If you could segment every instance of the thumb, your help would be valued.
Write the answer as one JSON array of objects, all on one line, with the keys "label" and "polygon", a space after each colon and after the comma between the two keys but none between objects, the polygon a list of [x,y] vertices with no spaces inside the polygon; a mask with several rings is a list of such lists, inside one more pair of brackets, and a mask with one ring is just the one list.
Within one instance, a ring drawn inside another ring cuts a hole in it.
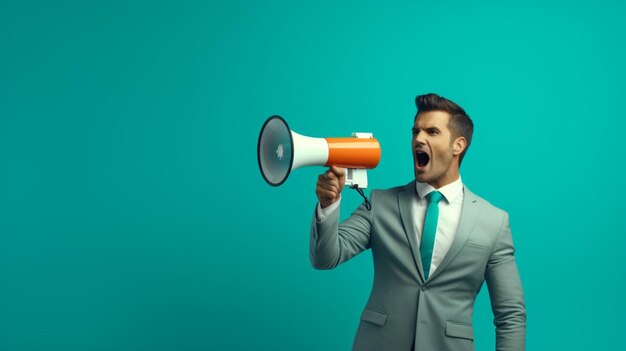
[{"label": "thumb", "polygon": [[330,167],[330,171],[334,173],[338,178],[345,178],[345,175],[346,173],[344,168],[338,167],[333,165],[333,166]]}]

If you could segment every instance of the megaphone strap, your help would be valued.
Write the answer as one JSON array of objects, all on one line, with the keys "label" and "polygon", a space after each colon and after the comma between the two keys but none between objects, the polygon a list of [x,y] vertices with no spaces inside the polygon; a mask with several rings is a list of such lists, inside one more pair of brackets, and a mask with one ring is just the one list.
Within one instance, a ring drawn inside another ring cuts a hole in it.
[{"label": "megaphone strap", "polygon": [[372,210],[371,209],[371,205],[368,199],[361,188],[358,187],[358,184],[354,184],[350,186],[351,189],[355,189],[359,194],[364,199],[365,205],[368,211]]}]

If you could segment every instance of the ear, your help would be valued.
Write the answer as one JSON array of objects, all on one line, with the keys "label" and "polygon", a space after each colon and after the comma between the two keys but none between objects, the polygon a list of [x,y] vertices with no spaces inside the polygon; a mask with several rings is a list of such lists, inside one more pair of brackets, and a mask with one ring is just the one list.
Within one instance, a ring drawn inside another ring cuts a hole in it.
[{"label": "ear", "polygon": [[466,149],[467,145],[467,140],[462,136],[458,136],[453,142],[453,154],[454,156],[458,156]]}]

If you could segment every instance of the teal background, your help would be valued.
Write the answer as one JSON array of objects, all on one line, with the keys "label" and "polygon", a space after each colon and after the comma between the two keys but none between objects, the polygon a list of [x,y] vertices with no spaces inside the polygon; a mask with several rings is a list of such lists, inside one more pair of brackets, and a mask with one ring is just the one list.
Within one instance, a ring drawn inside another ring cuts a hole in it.
[{"label": "teal background", "polygon": [[[410,141],[415,95],[435,91],[464,106],[476,124],[475,139],[461,169],[464,182],[475,192],[509,212],[527,301],[529,350],[626,350],[626,268],[624,254],[626,228],[623,141],[626,89],[626,5],[619,1],[345,2],[323,1],[182,1],[173,2],[119,1],[58,2],[2,1],[0,15],[0,350],[349,350],[372,280],[371,254],[366,252],[333,271],[313,271],[308,262],[309,225],[316,200],[313,189],[320,166],[296,171],[282,187],[272,188],[261,179],[256,162],[256,142],[261,125],[270,114],[283,115],[295,131],[312,136],[349,136],[352,131],[372,131],[383,147],[381,164],[369,173],[371,188],[387,188],[412,180]],[[477,351],[494,349],[494,334],[487,292],[483,288],[474,315]],[[345,191],[342,216],[346,217],[360,202],[357,193]]]}]

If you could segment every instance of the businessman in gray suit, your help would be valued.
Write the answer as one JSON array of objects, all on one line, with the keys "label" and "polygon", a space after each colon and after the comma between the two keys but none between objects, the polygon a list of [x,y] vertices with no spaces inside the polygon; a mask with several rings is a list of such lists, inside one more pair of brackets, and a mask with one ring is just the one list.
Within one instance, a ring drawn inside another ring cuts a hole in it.
[{"label": "businessman in gray suit", "polygon": [[434,94],[416,96],[417,113],[414,119],[412,145],[415,179],[406,185],[384,190],[373,190],[370,196],[371,210],[363,204],[346,220],[339,224],[340,195],[345,183],[345,175],[343,169],[332,167],[318,178],[316,193],[319,201],[313,221],[310,242],[310,260],[315,269],[331,269],[367,249],[371,249],[374,263],[374,282],[370,297],[362,313],[352,350],[392,351],[413,350],[419,351],[474,350],[472,317],[475,298],[486,280],[496,326],[496,350],[525,350],[526,315],[522,287],[514,256],[514,248],[507,213],[474,194],[462,182],[459,171],[460,164],[471,142],[474,124],[463,109],[452,101]]}]

